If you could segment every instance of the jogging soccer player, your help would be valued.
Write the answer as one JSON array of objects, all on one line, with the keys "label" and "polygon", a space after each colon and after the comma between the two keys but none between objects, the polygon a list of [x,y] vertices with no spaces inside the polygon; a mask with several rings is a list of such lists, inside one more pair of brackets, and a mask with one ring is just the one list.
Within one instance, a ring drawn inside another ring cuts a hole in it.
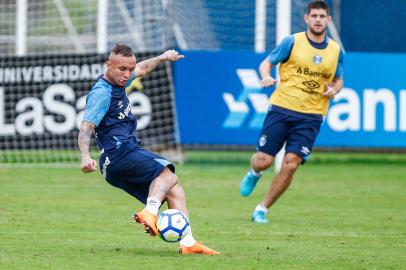
[{"label": "jogging soccer player", "polygon": [[[100,171],[107,182],[116,187],[122,189],[146,205],[144,209],[134,214],[135,221],[144,225],[145,232],[153,236],[159,234],[156,225],[158,211],[162,203],[166,201],[169,208],[179,209],[189,216],[186,204],[184,191],[178,182],[174,165],[166,159],[141,147],[139,141],[134,134],[137,123],[136,117],[132,113],[125,89],[137,77],[145,76],[153,70],[161,63],[168,61],[176,61],[185,57],[174,50],[169,50],[158,56],[143,61],[137,64],[136,59],[131,48],[125,45],[117,45],[112,49],[106,64],[107,68],[104,75],[100,76],[87,95],[85,112],[78,136],[78,141],[82,159],[81,169],[85,174],[97,170],[97,162],[89,156],[89,145],[93,133],[101,152],[99,163]],[[196,241],[190,231],[180,242],[180,253],[187,254],[195,253],[206,254],[219,254],[219,252],[211,249]]]},{"label": "jogging soccer player", "polygon": [[327,23],[331,20],[328,5],[323,1],[311,1],[307,7],[307,12],[304,17],[307,27],[306,32],[297,33],[284,38],[280,44],[260,63],[261,86],[266,87],[271,87],[277,82],[270,74],[272,67],[279,63],[280,84],[270,97],[270,106],[261,131],[257,145],[257,152],[251,157],[251,168],[241,182],[240,187],[241,196],[247,196],[251,194],[263,172],[271,166],[276,155],[286,142],[286,153],[283,159],[280,171],[274,178],[261,203],[257,205],[251,216],[253,223],[268,223],[266,216],[268,210],[287,189],[297,168],[309,157],[323,119],[327,112],[330,100],[342,89],[343,83],[342,75],[343,71],[343,54],[338,44],[326,36]]}]

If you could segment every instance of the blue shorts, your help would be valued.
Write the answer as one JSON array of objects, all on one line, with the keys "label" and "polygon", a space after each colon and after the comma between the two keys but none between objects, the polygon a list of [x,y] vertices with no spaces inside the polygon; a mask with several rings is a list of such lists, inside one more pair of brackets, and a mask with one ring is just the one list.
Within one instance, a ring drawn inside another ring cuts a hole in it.
[{"label": "blue shorts", "polygon": [[322,118],[318,119],[312,119],[304,118],[299,115],[292,114],[281,112],[284,110],[275,110],[271,109],[268,113],[264,121],[263,129],[260,134],[257,146],[257,151],[266,153],[275,157],[286,141],[286,153],[293,153],[303,158],[303,162],[308,158],[320,129]]},{"label": "blue shorts", "polygon": [[123,143],[117,150],[101,154],[99,161],[100,170],[107,182],[116,187],[122,189],[145,204],[147,199],[151,182],[161,174],[163,170],[167,167],[173,172],[175,172],[175,168],[173,164],[164,158],[133,143]]}]

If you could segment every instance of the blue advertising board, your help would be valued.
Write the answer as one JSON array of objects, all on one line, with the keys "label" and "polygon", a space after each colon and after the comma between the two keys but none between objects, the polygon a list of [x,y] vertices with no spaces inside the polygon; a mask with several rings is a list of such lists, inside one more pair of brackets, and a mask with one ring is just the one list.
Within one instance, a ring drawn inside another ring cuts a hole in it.
[{"label": "blue advertising board", "polygon": [[[267,55],[246,51],[209,52],[205,51],[185,51],[186,58],[175,64],[175,95],[181,140],[182,144],[247,145],[255,145],[268,107],[268,99],[273,89],[261,88],[259,82],[258,65]],[[344,88],[330,104],[330,109],[315,146],[330,147],[406,147],[406,78],[405,69],[401,67],[406,61],[406,54],[383,54],[347,53],[345,57],[344,72]]]}]

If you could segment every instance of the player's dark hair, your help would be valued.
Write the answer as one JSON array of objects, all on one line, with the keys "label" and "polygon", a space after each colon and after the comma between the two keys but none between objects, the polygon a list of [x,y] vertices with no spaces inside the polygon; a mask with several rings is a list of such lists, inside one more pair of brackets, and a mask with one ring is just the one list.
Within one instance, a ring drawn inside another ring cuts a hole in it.
[{"label": "player's dark hair", "polygon": [[131,48],[128,46],[124,44],[117,44],[112,48],[111,53],[118,55],[123,55],[121,56],[129,57],[134,56],[134,54]]},{"label": "player's dark hair", "polygon": [[315,0],[317,1],[313,1],[309,3],[308,2],[307,9],[307,14],[310,14],[310,11],[313,9],[323,9],[327,11],[327,14],[329,14],[329,8],[328,4],[324,1],[320,0]]}]

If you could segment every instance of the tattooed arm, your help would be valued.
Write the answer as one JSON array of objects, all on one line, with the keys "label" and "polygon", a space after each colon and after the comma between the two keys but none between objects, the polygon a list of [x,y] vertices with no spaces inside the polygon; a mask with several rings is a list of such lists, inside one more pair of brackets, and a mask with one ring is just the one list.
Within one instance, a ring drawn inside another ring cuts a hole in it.
[{"label": "tattooed arm", "polygon": [[180,59],[184,58],[184,55],[179,54],[177,51],[173,50],[169,50],[158,56],[147,59],[141,62],[136,65],[137,73],[137,77],[141,77],[146,75],[153,71],[158,65],[164,62],[169,61],[176,61]]},{"label": "tattooed arm", "polygon": [[96,170],[97,168],[97,162],[93,159],[90,156],[89,152],[89,148],[91,140],[91,137],[95,128],[95,126],[92,122],[82,121],[78,137],[78,142],[81,154],[82,161],[81,164],[81,169],[84,173],[88,173]]}]

